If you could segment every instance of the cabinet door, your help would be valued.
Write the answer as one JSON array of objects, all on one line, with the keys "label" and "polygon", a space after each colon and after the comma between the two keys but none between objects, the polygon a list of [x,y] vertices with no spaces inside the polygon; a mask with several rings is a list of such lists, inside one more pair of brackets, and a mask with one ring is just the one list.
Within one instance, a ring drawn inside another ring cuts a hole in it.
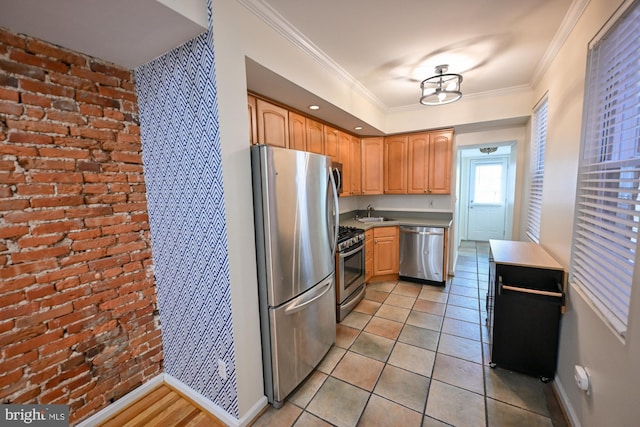
[{"label": "cabinet door", "polygon": [[307,118],[306,121],[307,136],[306,141],[306,149],[307,151],[319,154],[324,154],[324,133],[323,126],[320,122]]},{"label": "cabinet door", "polygon": [[289,148],[292,149],[304,151],[306,150],[306,117],[293,112],[289,112]]},{"label": "cabinet door", "polygon": [[373,229],[370,229],[365,232],[365,281],[368,282],[373,276],[374,271],[373,264],[374,243],[373,242]]},{"label": "cabinet door", "polygon": [[284,148],[288,148],[289,131],[288,120],[288,110],[257,98],[256,106],[257,114],[258,136],[258,142],[270,145]]},{"label": "cabinet door", "polygon": [[[339,194],[342,196],[350,196],[351,179],[350,172],[352,167],[351,162],[349,150],[350,148],[348,142],[345,144],[341,137],[339,143],[339,161],[342,165],[342,192]],[[348,135],[341,132],[341,136],[344,135]]]},{"label": "cabinet door", "polygon": [[383,137],[375,137],[373,138],[363,138],[361,141],[361,163],[362,167],[361,182],[362,195],[372,195],[383,194],[383,175],[384,171],[383,160],[384,156]]},{"label": "cabinet door", "polygon": [[428,173],[428,192],[431,194],[450,194],[450,188],[453,130],[444,130],[430,133]]},{"label": "cabinet door", "polygon": [[428,170],[429,148],[429,133],[424,133],[408,135],[408,177],[407,194],[423,194],[428,192]]},{"label": "cabinet door", "polygon": [[408,137],[404,134],[384,138],[384,194],[407,194],[407,145]]},{"label": "cabinet door", "polygon": [[350,136],[348,144],[349,148],[349,182],[351,191],[351,195],[359,195],[362,193],[361,188],[361,144],[360,139],[354,136]]},{"label": "cabinet door", "polygon": [[250,129],[249,134],[250,140],[250,144],[258,144],[257,125],[256,98],[248,94],[248,105],[249,127]]},{"label": "cabinet door", "polygon": [[399,266],[398,227],[379,227],[374,229],[374,262],[374,276],[393,274],[397,274],[399,270]]},{"label": "cabinet door", "polygon": [[339,146],[340,132],[338,130],[325,125],[323,125],[324,137],[324,154],[331,157],[333,162],[339,162]]}]

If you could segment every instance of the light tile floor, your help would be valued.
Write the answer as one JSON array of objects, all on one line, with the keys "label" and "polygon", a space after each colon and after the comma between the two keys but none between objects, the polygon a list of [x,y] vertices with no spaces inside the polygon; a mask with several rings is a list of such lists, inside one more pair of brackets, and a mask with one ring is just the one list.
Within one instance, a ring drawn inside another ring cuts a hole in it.
[{"label": "light tile floor", "polygon": [[464,242],[460,247],[455,275],[444,288],[401,281],[373,283],[368,286],[365,298],[337,327],[336,343],[315,371],[287,400],[282,409],[276,410],[271,407],[255,422],[255,426],[301,427],[305,426],[391,426],[395,427],[464,426],[566,426],[549,384],[545,385],[536,378],[488,366],[489,352],[487,338],[485,298],[488,278],[488,243]]}]

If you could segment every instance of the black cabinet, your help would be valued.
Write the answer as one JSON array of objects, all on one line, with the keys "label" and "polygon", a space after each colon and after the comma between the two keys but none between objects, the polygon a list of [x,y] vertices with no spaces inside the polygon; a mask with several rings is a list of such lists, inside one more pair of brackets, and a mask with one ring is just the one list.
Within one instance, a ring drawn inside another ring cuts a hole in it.
[{"label": "black cabinet", "polygon": [[490,240],[491,249],[487,301],[487,318],[490,339],[491,365],[538,376],[545,380],[553,378],[556,371],[559,328],[564,301],[564,272],[561,266],[536,243]]}]

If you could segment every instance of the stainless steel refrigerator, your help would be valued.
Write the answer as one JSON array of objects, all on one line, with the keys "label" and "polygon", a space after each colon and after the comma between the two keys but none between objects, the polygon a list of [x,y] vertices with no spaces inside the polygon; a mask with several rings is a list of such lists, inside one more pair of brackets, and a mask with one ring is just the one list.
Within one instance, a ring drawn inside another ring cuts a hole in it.
[{"label": "stainless steel refrigerator", "polygon": [[338,208],[336,187],[331,170],[331,159],[325,156],[294,150],[259,145],[251,147],[258,282],[265,392],[269,401],[277,408],[281,406],[286,396],[298,386],[318,364],[335,341],[336,333],[335,306],[335,254],[338,226]]}]

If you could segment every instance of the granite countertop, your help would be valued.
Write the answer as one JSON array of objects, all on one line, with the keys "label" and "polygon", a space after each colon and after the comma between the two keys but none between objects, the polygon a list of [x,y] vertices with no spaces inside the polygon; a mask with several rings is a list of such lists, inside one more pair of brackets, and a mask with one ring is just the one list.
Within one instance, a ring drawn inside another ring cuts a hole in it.
[{"label": "granite countertop", "polygon": [[389,226],[421,226],[428,227],[449,228],[452,223],[452,214],[448,212],[414,212],[392,211],[374,211],[371,216],[378,217],[380,216],[392,219],[387,221],[367,223],[360,222],[356,218],[356,214],[360,217],[366,217],[366,212],[351,212],[340,215],[340,225],[355,227],[366,230],[376,227]]}]

